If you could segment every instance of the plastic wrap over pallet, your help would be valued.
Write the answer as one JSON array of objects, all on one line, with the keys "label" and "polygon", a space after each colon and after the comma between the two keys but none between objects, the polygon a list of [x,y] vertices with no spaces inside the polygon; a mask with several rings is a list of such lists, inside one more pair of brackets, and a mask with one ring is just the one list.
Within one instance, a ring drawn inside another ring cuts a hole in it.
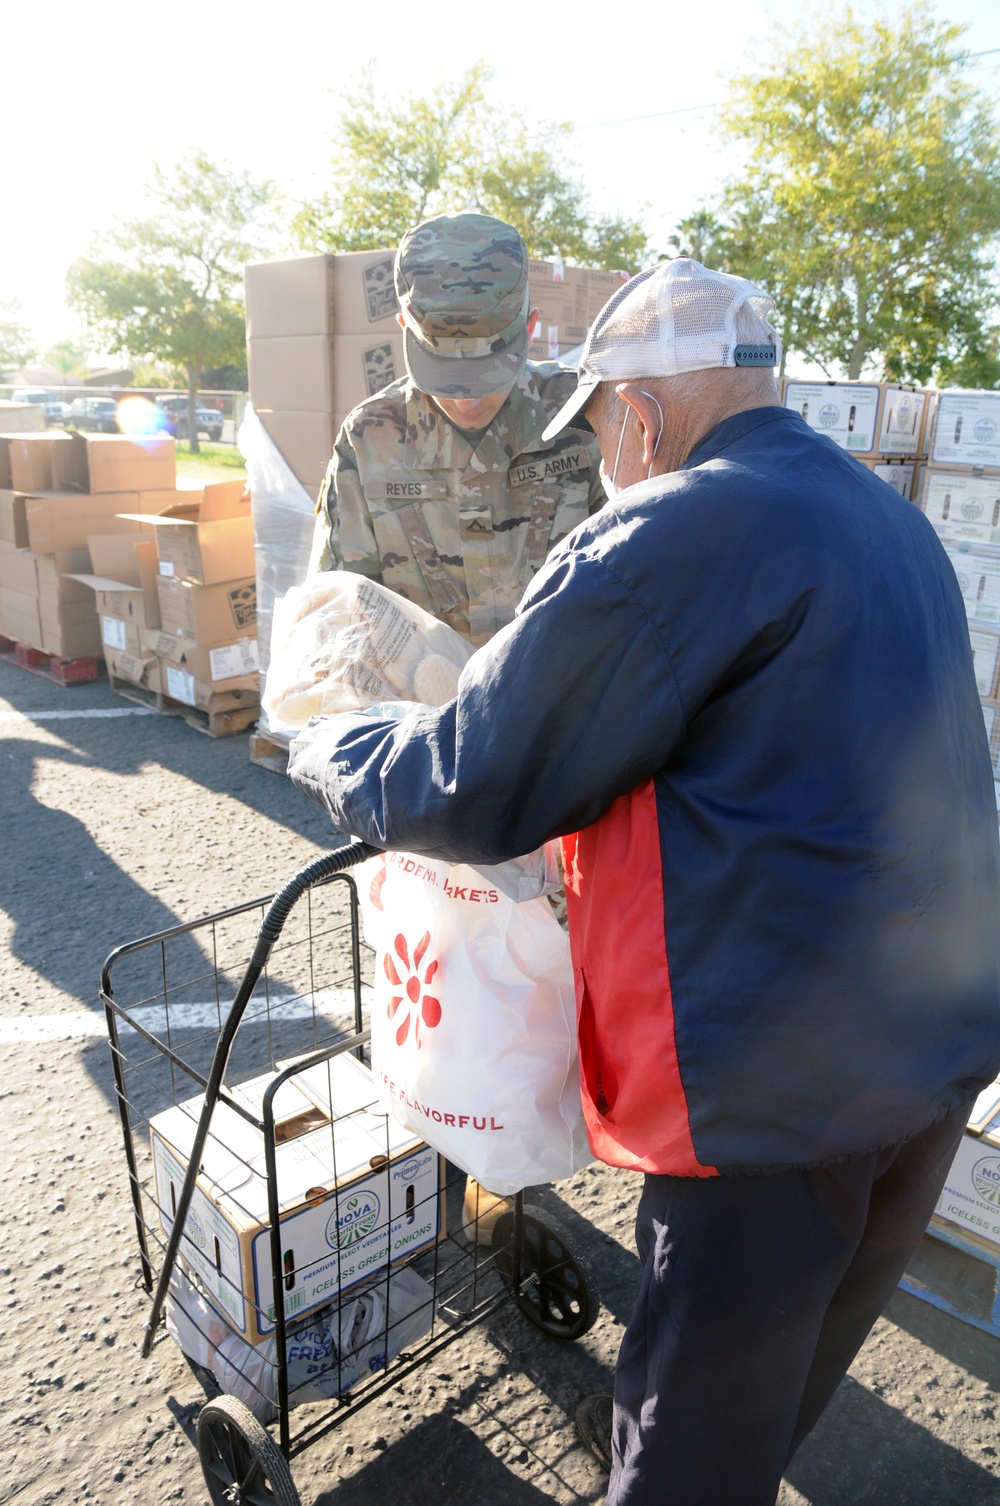
[{"label": "plastic wrap over pallet", "polygon": [[246,461],[249,487],[251,491],[256,561],[258,649],[262,684],[269,660],[274,601],[305,579],[315,530],[315,504],[285,462],[251,406],[247,407],[238,437],[240,449]]}]

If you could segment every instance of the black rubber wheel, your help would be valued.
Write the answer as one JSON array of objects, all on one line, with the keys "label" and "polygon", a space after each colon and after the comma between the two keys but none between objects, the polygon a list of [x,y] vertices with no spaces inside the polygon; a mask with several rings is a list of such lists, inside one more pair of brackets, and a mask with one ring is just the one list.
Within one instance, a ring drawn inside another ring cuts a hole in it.
[{"label": "black rubber wheel", "polygon": [[511,1210],[501,1215],[493,1230],[493,1250],[498,1271],[512,1292],[514,1302],[529,1320],[550,1336],[562,1340],[575,1340],[587,1332],[596,1320],[600,1305],[598,1290],[589,1261],[573,1237],[557,1219],[540,1207],[525,1206],[522,1213],[520,1263],[520,1285],[515,1287],[515,1212]]},{"label": "black rubber wheel", "polygon": [[197,1420],[197,1443],[204,1476],[213,1506],[302,1506],[284,1456],[267,1431],[242,1402],[231,1396],[223,1395],[210,1401],[202,1409]]}]

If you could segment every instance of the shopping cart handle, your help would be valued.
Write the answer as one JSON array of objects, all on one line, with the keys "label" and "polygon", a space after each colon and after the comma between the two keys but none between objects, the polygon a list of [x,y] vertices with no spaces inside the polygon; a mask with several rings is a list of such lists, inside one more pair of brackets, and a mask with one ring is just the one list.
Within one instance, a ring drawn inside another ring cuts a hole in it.
[{"label": "shopping cart handle", "polygon": [[315,860],[299,871],[273,898],[265,915],[251,959],[219,1036],[206,1084],[204,1101],[190,1151],[187,1169],[177,1200],[170,1232],[142,1346],[143,1357],[148,1358],[160,1320],[210,1127],[238,1027],[271,951],[295,903],[311,887],[378,853],[378,849],[360,840],[348,844]]},{"label": "shopping cart handle", "polygon": [[250,964],[263,967],[275,942],[280,934],[291,910],[304,892],[318,883],[378,853],[380,849],[358,840],[321,857],[298,872],[274,897],[264,917]]}]

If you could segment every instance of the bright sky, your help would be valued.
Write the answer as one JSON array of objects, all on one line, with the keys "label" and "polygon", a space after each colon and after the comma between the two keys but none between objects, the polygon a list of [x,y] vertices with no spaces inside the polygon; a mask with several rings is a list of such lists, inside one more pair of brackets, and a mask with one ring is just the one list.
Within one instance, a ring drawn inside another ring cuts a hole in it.
[{"label": "bright sky", "polygon": [[[596,210],[640,214],[661,244],[679,220],[703,203],[738,160],[714,137],[715,104],[723,98],[725,77],[746,68],[776,25],[798,23],[806,10],[801,0],[713,0],[698,7],[643,0],[610,10],[523,3],[414,6],[391,0],[369,5],[317,3],[313,0],[167,7],[109,0],[96,11],[81,10],[78,0],[45,0],[45,5],[9,7],[4,17],[3,162],[0,203],[0,301],[20,299],[23,318],[43,346],[74,333],[73,319],[62,302],[66,268],[96,234],[141,210],[143,181],[153,160],[168,170],[171,160],[194,146],[277,183],[292,196],[309,197],[323,187],[339,93],[372,58],[383,89],[407,91],[457,77],[479,57],[495,70],[494,97],[530,114],[573,124],[571,149]],[[973,53],[1000,47],[1000,9],[995,0],[937,0],[936,15],[968,26],[965,43]],[[996,97],[1000,94],[999,54],[981,60],[974,77]],[[855,0],[856,15],[899,14],[899,0],[877,7],[868,0]]]}]

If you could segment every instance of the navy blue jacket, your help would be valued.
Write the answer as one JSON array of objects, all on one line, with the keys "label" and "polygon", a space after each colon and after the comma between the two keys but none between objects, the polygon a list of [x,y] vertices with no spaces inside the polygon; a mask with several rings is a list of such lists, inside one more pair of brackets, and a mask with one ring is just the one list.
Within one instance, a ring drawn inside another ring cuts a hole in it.
[{"label": "navy blue jacket", "polygon": [[585,1104],[594,1151],[619,1165],[688,1175],[818,1164],[888,1145],[915,1133],[990,1081],[1000,1062],[1000,859],[991,768],[961,597],[953,570],[924,515],[784,408],[768,407],[730,417],[704,437],[681,470],[629,489],[555,548],[523,599],[517,618],[469,661],[455,702],[391,724],[353,716],[317,720],[293,746],[290,774],[343,828],[376,844],[458,861],[497,862],[564,834]]}]

